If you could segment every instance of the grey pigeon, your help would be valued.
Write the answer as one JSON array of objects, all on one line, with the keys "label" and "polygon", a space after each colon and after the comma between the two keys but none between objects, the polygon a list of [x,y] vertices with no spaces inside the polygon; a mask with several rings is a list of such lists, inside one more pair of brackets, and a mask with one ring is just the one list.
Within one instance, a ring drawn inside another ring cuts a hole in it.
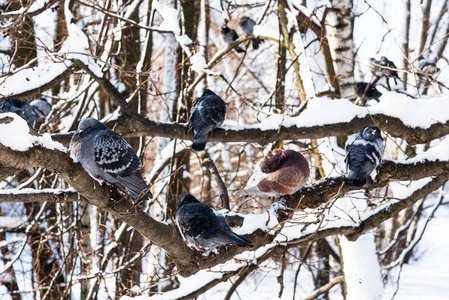
[{"label": "grey pigeon", "polygon": [[397,68],[393,62],[389,60],[384,56],[382,56],[380,60],[377,60],[373,58],[370,58],[370,69],[373,74],[374,75],[379,78],[384,77],[390,78],[388,77],[390,77],[394,79],[395,84],[397,84],[397,79],[399,79],[398,73],[396,70]]},{"label": "grey pigeon", "polygon": [[[225,24],[221,26],[221,31],[223,39],[224,40],[226,44],[231,45],[235,43],[239,38],[239,37],[235,30],[231,29]],[[239,46],[238,46],[234,49],[239,53],[245,52],[246,51]]]},{"label": "grey pigeon", "polygon": [[43,98],[35,100],[30,103],[25,102],[14,98],[8,98],[0,100],[0,113],[10,112],[15,113],[27,121],[30,127],[34,127],[37,122],[42,122],[51,110],[51,105],[48,101]]},{"label": "grey pigeon", "polygon": [[109,129],[97,120],[92,118],[88,118],[81,121],[79,125],[79,130],[72,138],[70,145],[70,151],[78,160],[90,176],[98,180],[107,182],[113,184],[121,190],[128,193],[133,200],[147,199],[152,197],[151,191],[143,179],[139,171],[141,167],[141,163],[134,150],[120,134]]},{"label": "grey pigeon", "polygon": [[228,245],[235,245],[241,247],[254,247],[251,243],[231,231],[227,221],[222,215],[219,215],[217,211],[211,207],[201,203],[193,196],[189,194],[185,194],[180,197],[178,202],[178,206],[176,214],[176,221],[182,235],[189,245],[189,246],[193,246],[197,249],[208,249]]},{"label": "grey pigeon", "polygon": [[[256,23],[252,18],[245,16],[240,20],[240,23],[239,23],[242,29],[246,36],[251,35],[253,35],[253,29],[256,24]],[[254,38],[253,40],[252,38],[252,44],[254,49],[258,49],[260,44],[265,41],[261,39]]]},{"label": "grey pigeon", "polygon": [[431,62],[427,60],[421,55],[418,59],[418,67],[423,74],[433,79],[433,75],[434,75],[440,71],[440,70],[436,65],[434,62]]},{"label": "grey pigeon", "polygon": [[204,150],[209,132],[219,126],[224,122],[226,111],[226,104],[221,98],[209,89],[205,89],[201,97],[199,97],[194,101],[189,121],[187,127],[186,133],[190,132],[193,128],[194,132],[194,138],[192,148],[196,151],[200,151]]},{"label": "grey pigeon", "polygon": [[383,142],[380,129],[375,126],[368,126],[361,128],[359,132],[348,137],[345,147],[346,153],[345,161],[347,166],[347,174],[345,182],[347,186],[361,187],[366,183],[366,179],[373,170],[381,164],[384,151]]},{"label": "grey pigeon", "polygon": [[258,195],[277,196],[292,195],[303,187],[309,177],[310,171],[309,165],[307,159],[299,152],[292,150],[285,150],[265,160],[254,172],[243,191],[238,191],[237,194],[241,196],[248,195]]},{"label": "grey pigeon", "polygon": [[374,85],[366,82],[357,82],[356,85],[356,94],[362,99],[362,103],[365,104],[367,100],[374,99],[374,100],[379,101],[379,97],[382,96],[382,93],[378,91]]}]

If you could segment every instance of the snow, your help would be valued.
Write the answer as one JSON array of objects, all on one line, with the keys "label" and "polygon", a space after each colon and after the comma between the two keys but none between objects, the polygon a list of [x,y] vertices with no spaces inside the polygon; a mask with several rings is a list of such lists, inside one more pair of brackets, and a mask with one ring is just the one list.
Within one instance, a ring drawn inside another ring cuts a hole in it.
[{"label": "snow", "polygon": [[200,53],[198,52],[196,53],[190,57],[191,67],[192,70],[196,72],[203,72],[208,66],[206,62],[205,57]]},{"label": "snow", "polygon": [[33,136],[29,134],[30,130],[26,121],[17,115],[13,113],[2,113],[0,117],[10,117],[14,119],[11,123],[0,124],[0,143],[14,150],[21,151],[25,151],[31,148],[36,145],[40,145],[45,148],[53,150],[58,150],[64,152],[68,152],[68,149],[58,142],[52,140],[50,135],[46,133],[39,137]]},{"label": "snow", "polygon": [[25,224],[27,222],[27,218],[26,216],[18,217],[0,216],[0,228],[11,229],[16,228],[20,226]]},{"label": "snow", "polygon": [[410,127],[426,129],[434,124],[441,123],[446,123],[449,119],[447,112],[449,109],[449,96],[444,96],[427,99],[414,99],[402,94],[391,92],[385,92],[380,98],[380,102],[369,107],[364,107],[358,106],[346,99],[313,98],[308,101],[307,109],[296,117],[292,117],[276,114],[269,117],[259,124],[251,127],[254,128],[259,128],[263,130],[278,129],[281,125],[285,127],[297,126],[298,127],[309,127],[348,122],[357,117],[362,118],[370,114],[372,115],[381,114],[401,119],[404,124]]},{"label": "snow", "polygon": [[[270,213],[265,212],[261,214],[251,214],[245,215],[244,221],[242,226],[234,231],[236,234],[241,235],[251,234],[252,233],[259,229],[266,232],[278,225],[277,217]],[[270,232],[273,234],[275,232]]]},{"label": "snow", "polygon": [[101,79],[103,75],[100,67],[96,64],[93,56],[89,51],[89,45],[86,35],[78,28],[76,24],[71,23],[68,27],[68,36],[58,53],[50,53],[46,55],[49,57],[41,57],[38,67],[15,70],[16,73],[0,81],[0,94],[5,95],[13,95],[23,93],[30,90],[36,89],[50,82],[67,70],[68,67],[72,64],[71,60],[77,59],[86,64],[93,73]]},{"label": "snow", "polygon": [[168,6],[163,6],[157,2],[156,2],[152,5],[155,5],[155,7],[162,17],[163,18],[163,22],[159,25],[158,29],[163,30],[170,31],[174,33],[175,35],[179,35],[181,32],[178,22],[179,18],[179,14],[178,10]]},{"label": "snow", "polygon": [[423,178],[419,180],[413,181],[405,181],[391,182],[389,185],[392,191],[394,198],[400,199],[404,199],[410,196],[417,190],[421,188],[433,180],[429,177],[427,178]]},{"label": "snow", "polygon": [[345,236],[340,236],[340,243],[342,250],[342,256],[344,263],[343,269],[344,267],[345,280],[347,288],[347,300],[357,300],[361,299],[370,300],[374,300],[381,299],[383,295],[383,285],[381,279],[381,275],[375,245],[373,232],[371,231],[356,239],[358,241],[348,241]]}]

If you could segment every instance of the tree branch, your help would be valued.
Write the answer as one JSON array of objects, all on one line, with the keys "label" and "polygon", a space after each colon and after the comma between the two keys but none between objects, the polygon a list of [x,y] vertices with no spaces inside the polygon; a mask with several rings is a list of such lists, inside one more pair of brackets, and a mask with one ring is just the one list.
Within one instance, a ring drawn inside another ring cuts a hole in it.
[{"label": "tree branch", "polygon": [[13,189],[6,190],[0,190],[0,203],[5,202],[20,202],[24,203],[45,202],[53,202],[57,203],[66,202],[72,202],[76,201],[85,200],[80,194],[75,191],[69,190],[62,190],[46,189],[42,190],[28,189],[17,190]]}]

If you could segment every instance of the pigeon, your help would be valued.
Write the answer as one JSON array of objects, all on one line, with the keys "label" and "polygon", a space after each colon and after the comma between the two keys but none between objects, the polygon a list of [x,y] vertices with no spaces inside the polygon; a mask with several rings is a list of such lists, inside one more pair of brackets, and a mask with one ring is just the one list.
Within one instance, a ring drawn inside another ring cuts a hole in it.
[{"label": "pigeon", "polygon": [[232,232],[225,218],[210,206],[200,203],[195,197],[189,194],[185,194],[180,197],[178,202],[178,206],[176,214],[176,222],[183,237],[187,242],[187,244],[201,250],[206,249],[214,248],[227,245],[233,245],[241,247],[253,247],[252,243]]},{"label": "pigeon", "polygon": [[383,77],[383,76],[388,78],[391,77],[394,79],[395,84],[397,84],[397,79],[399,79],[398,73],[396,70],[397,68],[393,62],[389,60],[384,56],[383,55],[379,61],[373,58],[370,58],[370,69],[374,76],[378,77],[379,78]]},{"label": "pigeon", "polygon": [[[224,40],[226,44],[231,45],[235,43],[239,38],[239,37],[235,30],[231,29],[225,24],[221,26],[221,31],[223,39]],[[245,52],[245,50],[238,46],[234,49],[239,53]]]},{"label": "pigeon", "polygon": [[[256,24],[256,22],[252,19],[250,17],[244,16],[240,21],[240,23],[239,23],[242,29],[246,36],[251,35],[253,35],[253,29]],[[253,38],[255,39],[252,39],[252,44],[254,49],[258,49],[259,48],[259,44],[261,44],[265,40]]]},{"label": "pigeon", "polygon": [[134,201],[143,199],[152,198],[152,193],[139,172],[141,167],[141,163],[134,150],[120,134],[109,129],[97,120],[92,118],[88,118],[81,121],[78,128],[79,130],[72,138],[70,145],[70,151],[82,165],[89,175],[100,182],[105,181],[114,185],[121,190],[128,193]]},{"label": "pigeon", "polygon": [[347,174],[345,182],[347,186],[357,187],[361,187],[366,183],[366,179],[373,170],[381,164],[384,151],[383,142],[380,129],[375,126],[366,126],[361,128],[359,132],[348,137],[345,147],[346,153],[345,161],[347,166]]},{"label": "pigeon", "polygon": [[292,150],[285,150],[263,161],[259,168],[254,172],[243,191],[237,191],[238,196],[251,195],[284,196],[293,194],[302,188],[308,179],[310,172],[309,164],[305,157],[299,152]]},{"label": "pigeon", "polygon": [[7,98],[0,101],[0,113],[10,112],[15,113],[21,117],[26,120],[30,127],[35,127],[36,123],[44,120],[51,110],[51,105],[46,99],[42,98],[38,100],[35,100],[30,103],[25,102],[14,98]]},{"label": "pigeon", "polygon": [[434,62],[427,61],[422,55],[418,58],[418,67],[424,75],[433,78],[433,74],[434,75],[440,71],[440,70],[436,65]]},{"label": "pigeon", "polygon": [[200,151],[204,150],[209,132],[219,126],[224,122],[226,110],[226,104],[221,98],[212,91],[208,89],[205,89],[201,97],[198,97],[193,103],[191,114],[187,127],[186,134],[193,129],[194,131],[194,138],[192,148],[196,151]]},{"label": "pigeon", "polygon": [[383,94],[377,90],[374,85],[364,82],[357,82],[356,85],[356,94],[362,99],[362,103],[365,105],[367,100],[373,99],[379,102],[379,97]]}]

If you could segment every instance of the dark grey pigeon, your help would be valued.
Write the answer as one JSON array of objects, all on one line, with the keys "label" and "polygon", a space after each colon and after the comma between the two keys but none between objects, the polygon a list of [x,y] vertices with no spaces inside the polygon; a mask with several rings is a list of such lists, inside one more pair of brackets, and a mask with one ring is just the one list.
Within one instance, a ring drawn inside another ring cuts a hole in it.
[{"label": "dark grey pigeon", "polygon": [[[256,24],[256,22],[252,19],[250,17],[244,16],[240,21],[240,23],[239,23],[242,29],[246,36],[251,35],[253,35],[253,29]],[[259,48],[259,44],[261,44],[265,40],[253,38],[255,39],[252,39],[252,44],[254,49],[258,49]]]},{"label": "dark grey pigeon", "polygon": [[193,246],[197,249],[205,249],[214,248],[227,245],[235,245],[241,247],[254,247],[251,243],[231,231],[227,221],[223,216],[217,214],[216,210],[211,207],[201,203],[193,196],[189,194],[186,194],[181,196],[178,202],[178,207],[176,215],[177,224],[183,237],[188,242],[189,246]]},{"label": "dark grey pigeon", "polygon": [[133,200],[147,199],[152,197],[151,191],[139,172],[141,167],[141,163],[135,152],[129,144],[118,133],[108,129],[105,125],[93,118],[83,119],[79,125],[79,130],[72,138],[70,145],[70,151],[78,160],[90,176],[98,180],[107,182],[113,184],[121,190],[128,193]]},{"label": "dark grey pigeon", "polygon": [[204,150],[209,132],[219,126],[224,122],[226,111],[226,104],[221,98],[209,89],[205,89],[201,97],[197,98],[193,103],[191,114],[187,127],[186,133],[190,132],[193,128],[194,132],[194,138],[192,148],[196,151],[200,151]]},{"label": "dark grey pigeon", "polygon": [[43,99],[35,100],[30,103],[25,102],[14,98],[8,98],[0,100],[0,113],[10,112],[15,113],[27,121],[30,127],[35,127],[36,122],[42,122],[51,110],[51,104],[47,100]]},{"label": "dark grey pigeon", "polygon": [[357,82],[356,85],[356,92],[357,96],[361,98],[363,104],[366,104],[366,101],[372,99],[379,101],[379,97],[382,96],[382,93],[378,91],[374,85],[366,82]]},{"label": "dark grey pigeon", "polygon": [[370,69],[373,74],[374,75],[379,78],[382,77],[393,78],[395,82],[396,85],[397,83],[397,79],[399,79],[398,73],[396,70],[397,68],[393,62],[389,60],[384,56],[382,56],[380,60],[377,60],[373,58],[370,58]]},{"label": "dark grey pigeon", "polygon": [[368,126],[361,128],[359,132],[348,137],[345,147],[346,153],[345,161],[347,166],[347,174],[345,182],[347,186],[361,187],[366,183],[366,179],[373,170],[381,164],[384,151],[383,142],[380,129],[375,126]]},{"label": "dark grey pigeon", "polygon": [[[226,44],[231,45],[235,43],[239,38],[239,37],[235,30],[231,29],[225,24],[221,26],[221,31],[223,39],[224,40]],[[245,50],[238,46],[234,49],[239,53],[245,52]]]},{"label": "dark grey pigeon", "polygon": [[436,65],[434,62],[431,62],[427,60],[422,56],[421,55],[418,59],[418,66],[421,71],[423,74],[432,78],[433,78],[433,74],[434,75],[440,71],[440,70]]}]

